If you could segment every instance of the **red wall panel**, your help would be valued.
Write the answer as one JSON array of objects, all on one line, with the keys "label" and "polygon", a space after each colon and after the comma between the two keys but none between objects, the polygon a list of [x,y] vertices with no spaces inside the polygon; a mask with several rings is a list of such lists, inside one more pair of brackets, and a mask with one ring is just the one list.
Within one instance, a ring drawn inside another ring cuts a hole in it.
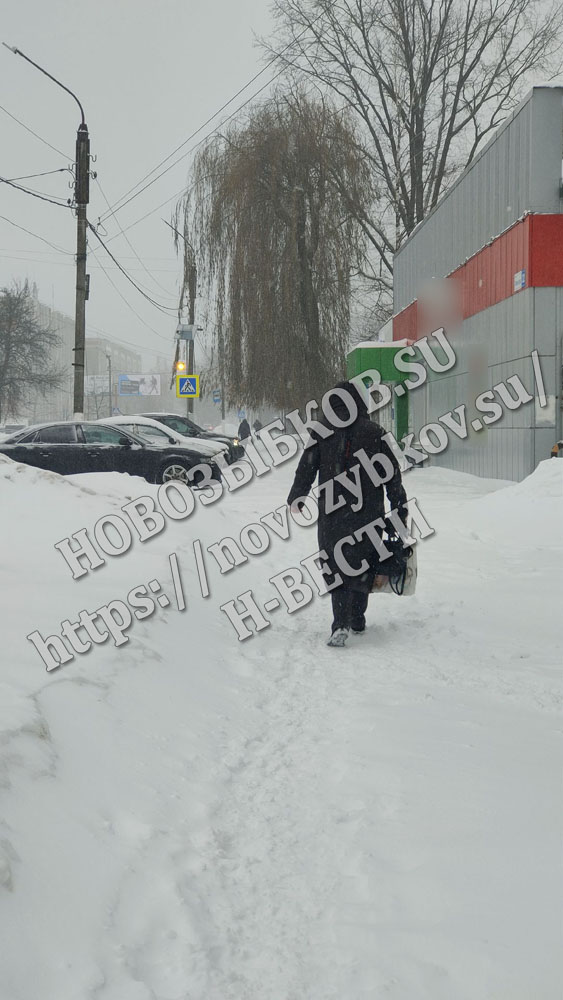
[{"label": "red wall panel", "polygon": [[[465,319],[515,294],[514,277],[517,272],[525,271],[525,287],[563,286],[563,215],[529,215],[520,220],[449,275],[446,280],[456,282],[461,316]],[[418,339],[431,331],[426,328],[416,301],[393,318],[393,340],[405,338]],[[447,328],[451,321],[451,315],[442,318],[433,316],[433,330],[442,325]]]},{"label": "red wall panel", "polygon": [[530,283],[537,287],[556,287],[563,286],[563,215],[530,215],[532,235],[531,240],[531,274]]},{"label": "red wall panel", "polygon": [[517,223],[478,253],[463,265],[463,317],[467,318],[493,305],[514,293],[514,274],[522,270],[526,271],[526,286],[529,282],[529,216]]},{"label": "red wall panel", "polygon": [[406,338],[413,340],[418,339],[417,322],[417,302],[415,301],[403,310],[397,316],[393,317],[393,340],[399,340]]}]

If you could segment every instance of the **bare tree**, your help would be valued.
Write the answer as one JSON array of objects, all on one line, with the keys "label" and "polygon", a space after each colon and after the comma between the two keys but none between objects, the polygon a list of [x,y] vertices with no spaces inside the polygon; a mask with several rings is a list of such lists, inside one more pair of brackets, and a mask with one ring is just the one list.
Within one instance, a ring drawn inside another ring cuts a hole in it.
[{"label": "bare tree", "polygon": [[14,416],[38,394],[43,396],[65,384],[67,372],[52,361],[52,353],[61,343],[60,337],[52,330],[41,325],[37,319],[34,299],[27,282],[23,284],[15,283],[12,288],[3,288],[0,292],[0,421],[8,416]]},{"label": "bare tree", "polygon": [[98,419],[108,415],[108,410],[110,406],[110,397],[109,390],[103,391],[96,390],[85,394],[85,400],[87,412],[87,419]]},{"label": "bare tree", "polygon": [[287,408],[327,388],[342,372],[349,331],[351,278],[358,261],[358,251],[363,237],[342,193],[345,188],[359,206],[371,199],[370,172],[351,124],[324,99],[314,100],[300,92],[275,96],[270,102],[252,111],[246,123],[233,126],[210,143],[196,158],[191,186],[176,215],[183,220],[185,245],[195,250],[199,274],[208,298],[213,300],[219,375],[228,403],[256,406],[267,403]]},{"label": "bare tree", "polygon": [[389,289],[394,251],[430,210],[459,173],[470,162],[483,141],[517,103],[531,72],[558,70],[562,40],[563,8],[559,0],[550,5],[546,0],[272,0],[277,27],[274,40],[264,44],[270,53],[279,51],[291,75],[300,72],[336,96],[361,122],[366,150],[381,211],[371,214],[350,195],[346,204],[358,220],[375,253],[377,264],[372,270],[372,278]]}]

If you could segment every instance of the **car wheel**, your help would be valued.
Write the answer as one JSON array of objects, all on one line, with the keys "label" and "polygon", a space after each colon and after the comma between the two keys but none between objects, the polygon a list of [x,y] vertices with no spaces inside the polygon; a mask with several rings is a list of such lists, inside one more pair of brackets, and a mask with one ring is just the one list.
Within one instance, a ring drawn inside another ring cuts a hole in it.
[{"label": "car wheel", "polygon": [[191,467],[176,460],[166,463],[161,469],[160,474],[160,482],[163,483],[173,480],[180,481],[190,486],[190,480],[188,474]]}]

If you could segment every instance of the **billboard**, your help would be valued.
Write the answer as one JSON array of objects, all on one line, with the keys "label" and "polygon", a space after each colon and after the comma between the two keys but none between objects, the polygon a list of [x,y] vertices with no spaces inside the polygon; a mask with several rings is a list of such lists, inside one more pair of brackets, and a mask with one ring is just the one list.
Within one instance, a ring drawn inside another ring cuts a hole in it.
[{"label": "billboard", "polygon": [[104,394],[108,394],[109,389],[108,376],[106,375],[89,375],[84,377],[84,391],[86,396],[92,396]]},{"label": "billboard", "polygon": [[118,395],[123,396],[152,396],[161,394],[161,376],[158,374],[119,374],[117,378],[118,386]]}]

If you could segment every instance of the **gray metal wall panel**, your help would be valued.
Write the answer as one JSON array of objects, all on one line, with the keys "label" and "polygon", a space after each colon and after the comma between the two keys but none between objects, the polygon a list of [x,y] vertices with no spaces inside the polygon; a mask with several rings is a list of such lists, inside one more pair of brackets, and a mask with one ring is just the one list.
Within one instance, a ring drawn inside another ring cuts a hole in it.
[{"label": "gray metal wall panel", "polygon": [[532,107],[532,131],[530,145],[530,160],[533,165],[530,177],[530,194],[533,210],[537,212],[550,213],[561,211],[561,206],[557,180],[555,184],[551,164],[557,161],[561,162],[562,150],[561,128],[556,126],[561,120],[563,94],[563,88],[544,88],[541,92],[541,101],[534,101]]},{"label": "gray metal wall panel", "polygon": [[551,459],[551,449],[558,439],[550,428],[536,428],[534,440],[534,458],[536,467],[541,460]]},{"label": "gray metal wall panel", "polygon": [[[513,376],[519,377],[526,391],[535,398],[514,410],[504,406],[503,418],[479,431],[470,430],[468,438],[462,441],[449,431],[449,447],[440,455],[431,457],[429,463],[486,477],[519,480],[530,474],[540,460],[548,457],[551,447],[562,433],[555,427],[537,426],[538,414],[531,353],[536,345],[534,321],[539,315],[542,328],[539,338],[545,350],[539,352],[546,393],[555,394],[560,364],[557,345],[562,335],[559,317],[563,317],[563,289],[549,289],[527,289],[465,321],[459,330],[447,334],[456,354],[456,364],[450,371],[441,375],[431,372],[424,387],[411,392],[409,398],[410,419],[409,426],[417,439],[421,428],[461,404],[466,404],[468,428],[472,419],[483,417],[474,407],[475,398],[480,393]],[[480,368],[471,367],[472,358],[480,362]]]},{"label": "gray metal wall panel", "polygon": [[559,187],[562,153],[561,130],[563,87],[551,88],[534,88],[435,208],[397,252],[394,259],[394,313],[399,312],[417,297],[425,281],[448,274],[528,211],[558,213],[561,209]]},{"label": "gray metal wall panel", "polygon": [[556,354],[556,332],[553,325],[557,323],[557,298],[561,293],[561,289],[552,288],[534,288],[534,318],[535,338],[534,347],[543,354]]}]

